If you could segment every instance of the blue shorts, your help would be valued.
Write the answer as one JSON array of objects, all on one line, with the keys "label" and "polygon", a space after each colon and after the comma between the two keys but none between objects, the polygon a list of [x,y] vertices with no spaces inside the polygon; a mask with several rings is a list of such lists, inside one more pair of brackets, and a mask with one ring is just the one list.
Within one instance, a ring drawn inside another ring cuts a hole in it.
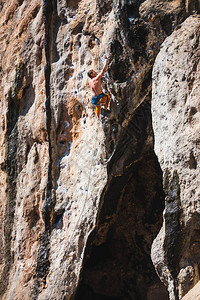
[{"label": "blue shorts", "polygon": [[97,96],[93,96],[92,99],[92,103],[95,105],[99,105],[99,99],[104,98],[102,97],[107,96],[107,99],[105,103],[108,101],[108,97],[107,94],[103,93],[102,93]]}]

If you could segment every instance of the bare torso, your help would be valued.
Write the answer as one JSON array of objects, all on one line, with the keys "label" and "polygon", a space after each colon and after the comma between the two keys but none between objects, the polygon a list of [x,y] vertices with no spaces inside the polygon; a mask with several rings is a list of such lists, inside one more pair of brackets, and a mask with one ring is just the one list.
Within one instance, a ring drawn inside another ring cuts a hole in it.
[{"label": "bare torso", "polygon": [[94,78],[90,80],[89,83],[91,89],[94,95],[97,96],[102,93],[103,93],[101,83],[101,79]]}]

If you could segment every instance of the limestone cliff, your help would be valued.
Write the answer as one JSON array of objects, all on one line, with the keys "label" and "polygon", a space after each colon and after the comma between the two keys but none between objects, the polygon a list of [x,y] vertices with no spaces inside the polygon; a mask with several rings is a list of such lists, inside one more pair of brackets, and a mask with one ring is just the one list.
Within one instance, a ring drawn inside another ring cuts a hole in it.
[{"label": "limestone cliff", "polygon": [[[84,299],[131,299],[135,300],[170,299],[187,299],[187,293],[199,280],[200,247],[199,226],[199,101],[199,35],[200,19],[198,15],[200,7],[199,0],[184,1],[178,0],[126,0],[95,0],[2,0],[0,4],[0,134],[0,202],[0,299],[8,300],[35,299],[45,300]],[[104,62],[104,54],[109,55],[109,65],[102,84],[111,97],[111,114],[102,109],[100,121],[96,117],[87,80],[87,71],[92,68],[100,71]]]},{"label": "limestone cliff", "polygon": [[200,252],[199,221],[199,184],[200,178],[199,169],[199,154],[200,148],[199,131],[200,127],[199,108],[200,108],[198,96],[199,88],[199,73],[200,69],[199,58],[200,53],[199,42],[200,18],[196,16],[191,16],[169,37],[164,42],[155,63],[153,71],[153,89],[152,103],[153,125],[155,136],[155,151],[159,159],[163,172],[163,185],[166,196],[165,202],[164,219],[164,223],[159,235],[155,241],[152,250],[152,258],[158,272],[163,281],[167,280],[170,292],[170,299],[180,299],[199,279],[199,256]]}]

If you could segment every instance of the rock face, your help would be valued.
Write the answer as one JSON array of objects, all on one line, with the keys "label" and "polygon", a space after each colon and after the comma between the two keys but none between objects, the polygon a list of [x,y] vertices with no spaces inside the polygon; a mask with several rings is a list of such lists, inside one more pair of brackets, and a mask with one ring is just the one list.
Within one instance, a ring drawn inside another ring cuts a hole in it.
[{"label": "rock face", "polygon": [[[5,300],[38,299],[44,300],[85,299],[148,299],[180,299],[198,282],[199,248],[198,191],[199,109],[198,98],[199,42],[199,1],[161,1],[42,0],[9,0],[0,2],[0,134],[0,203],[0,298]],[[92,68],[99,71],[102,67],[104,54],[109,54],[109,65],[102,84],[111,96],[111,114],[102,109],[101,119],[97,121],[88,84],[87,71]],[[153,65],[153,91],[152,95],[152,71]],[[164,225],[161,217],[164,209]],[[152,261],[150,255],[152,243]]]},{"label": "rock face", "polygon": [[198,299],[200,292],[200,282],[198,282],[186,295],[181,299],[186,300]]},{"label": "rock face", "polygon": [[191,16],[169,37],[165,41],[156,59],[153,71],[153,84],[152,107],[153,126],[155,135],[155,151],[158,157],[163,173],[164,183],[164,190],[166,195],[164,215],[164,223],[160,233],[154,243],[152,250],[152,257],[158,273],[162,280],[168,282],[168,288],[170,292],[170,299],[181,299],[188,291],[199,279],[199,248],[200,244],[199,229],[199,206],[200,192],[199,185],[200,181],[199,166],[199,160],[200,142],[199,138],[200,122],[200,109],[198,96],[199,92],[199,75],[200,68],[199,57],[200,53],[199,44],[200,17],[196,16]]}]

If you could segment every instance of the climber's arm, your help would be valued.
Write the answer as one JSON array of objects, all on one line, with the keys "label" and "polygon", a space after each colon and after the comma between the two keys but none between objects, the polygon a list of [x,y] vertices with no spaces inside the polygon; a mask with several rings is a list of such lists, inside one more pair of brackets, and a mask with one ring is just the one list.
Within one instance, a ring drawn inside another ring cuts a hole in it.
[{"label": "climber's arm", "polygon": [[108,59],[106,55],[105,58],[105,62],[102,70],[96,77],[96,79],[98,79],[102,78],[107,68],[108,64]]}]

